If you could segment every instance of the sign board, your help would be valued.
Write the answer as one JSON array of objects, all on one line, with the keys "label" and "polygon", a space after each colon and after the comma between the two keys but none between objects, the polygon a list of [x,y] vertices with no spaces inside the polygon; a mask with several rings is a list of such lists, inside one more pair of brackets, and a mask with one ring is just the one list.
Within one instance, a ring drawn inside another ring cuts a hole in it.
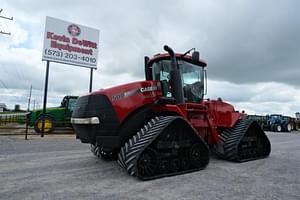
[{"label": "sign board", "polygon": [[43,55],[42,60],[44,60],[61,63],[97,69],[99,41],[99,30],[69,22],[47,16],[45,29],[44,40]]}]

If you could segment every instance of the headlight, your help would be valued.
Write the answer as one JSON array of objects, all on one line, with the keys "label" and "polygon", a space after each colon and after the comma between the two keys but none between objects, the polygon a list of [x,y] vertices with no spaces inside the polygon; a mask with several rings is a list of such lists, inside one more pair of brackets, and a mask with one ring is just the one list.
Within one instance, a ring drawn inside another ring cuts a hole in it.
[{"label": "headlight", "polygon": [[89,118],[71,118],[71,123],[74,124],[100,124],[100,121],[98,117],[91,117]]}]

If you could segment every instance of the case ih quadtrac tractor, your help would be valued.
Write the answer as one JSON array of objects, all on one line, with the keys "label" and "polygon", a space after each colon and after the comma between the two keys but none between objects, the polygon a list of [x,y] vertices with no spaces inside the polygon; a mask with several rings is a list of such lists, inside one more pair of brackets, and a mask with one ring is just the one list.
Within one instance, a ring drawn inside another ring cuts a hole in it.
[{"label": "case ih quadtrac tractor", "polygon": [[233,106],[220,100],[204,100],[206,80],[205,62],[199,59],[199,52],[195,51],[190,55],[191,50],[183,54],[176,54],[169,46],[164,46],[165,53],[156,55],[152,58],[145,57],[145,72],[146,80],[127,84],[107,89],[102,89],[80,97],[77,102],[71,120],[77,136],[83,143],[90,143],[94,154],[104,159],[116,159],[119,163],[129,174],[145,180],[191,172],[205,168],[208,164],[211,150],[225,160],[241,162],[264,158],[270,154],[271,146],[267,137],[257,122],[247,119],[245,115],[234,110]]}]

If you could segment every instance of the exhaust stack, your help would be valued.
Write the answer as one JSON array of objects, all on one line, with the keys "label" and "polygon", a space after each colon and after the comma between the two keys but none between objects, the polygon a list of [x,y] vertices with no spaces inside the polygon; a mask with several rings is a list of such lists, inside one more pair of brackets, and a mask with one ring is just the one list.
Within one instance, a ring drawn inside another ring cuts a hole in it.
[{"label": "exhaust stack", "polygon": [[174,52],[169,46],[165,45],[164,48],[164,50],[168,52],[171,58],[171,66],[172,68],[170,72],[170,76],[171,92],[173,96],[175,99],[176,104],[182,104],[184,103],[184,99],[183,90],[181,73],[177,63],[176,56]]}]

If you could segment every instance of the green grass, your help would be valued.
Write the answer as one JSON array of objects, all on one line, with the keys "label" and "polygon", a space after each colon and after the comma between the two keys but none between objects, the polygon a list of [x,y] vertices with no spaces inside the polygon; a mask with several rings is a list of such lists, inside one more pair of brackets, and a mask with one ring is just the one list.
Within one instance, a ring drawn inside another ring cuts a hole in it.
[{"label": "green grass", "polygon": [[0,112],[0,116],[2,114],[22,114],[27,112],[25,111],[3,111],[5,112]]}]

